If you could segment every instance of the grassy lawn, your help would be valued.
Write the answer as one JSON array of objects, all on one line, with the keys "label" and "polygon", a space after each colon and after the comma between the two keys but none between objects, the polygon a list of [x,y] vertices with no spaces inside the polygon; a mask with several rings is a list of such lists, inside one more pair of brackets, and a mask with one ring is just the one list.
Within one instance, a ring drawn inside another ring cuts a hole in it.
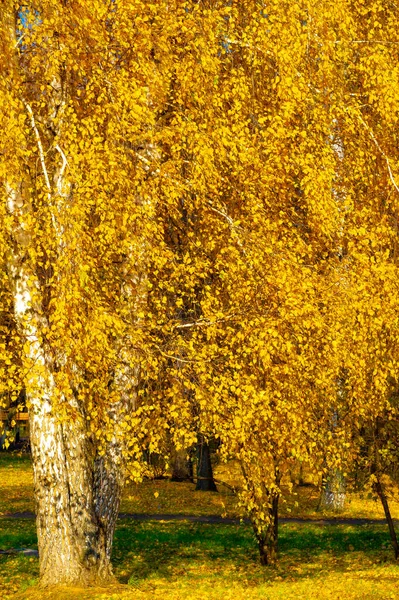
[{"label": "grassy lawn", "polygon": [[[19,555],[0,555],[0,600],[22,599],[33,600],[124,600],[162,598],[173,600],[187,599],[224,600],[243,599],[280,600],[317,598],[321,600],[382,599],[399,598],[399,567],[394,562],[385,525],[350,526],[346,525],[287,524],[281,525],[280,560],[276,568],[261,568],[257,562],[257,551],[249,525],[220,525],[184,522],[137,522],[125,520],[118,523],[113,554],[114,570],[120,585],[114,588],[91,590],[61,590],[39,591],[35,586],[38,580],[38,558]],[[236,499],[227,488],[220,494],[194,492],[192,484],[160,480],[127,487],[121,511],[138,513],[237,514]],[[33,510],[32,476],[29,458],[0,453],[0,513]],[[10,520],[0,519],[0,549],[37,548],[34,522],[27,520]],[[295,497],[290,501],[294,515],[321,517],[315,510],[318,496],[312,488],[298,488],[298,507],[294,507]],[[379,507],[372,501],[352,495],[343,516],[382,517]],[[228,481],[229,472],[222,464],[217,471],[217,478]],[[394,516],[399,516],[398,506],[394,504]]]},{"label": "grassy lawn", "polygon": [[[38,592],[33,586],[38,578],[38,559],[21,556],[4,556],[0,558],[0,597],[4,600],[11,600],[18,591],[18,598],[53,598],[57,600],[65,598],[90,598],[111,600],[140,598],[147,600],[152,598],[185,599],[202,597],[209,600],[241,598],[252,599],[299,599],[316,598],[323,599],[398,598],[399,568],[393,564],[386,529],[382,526],[326,526],[289,524],[281,527],[281,559],[277,568],[261,568],[257,563],[257,556],[250,528],[244,525],[212,525],[182,522],[174,523],[156,523],[120,522],[116,532],[113,559],[116,575],[122,585],[120,589],[99,590],[51,591],[47,593]],[[33,521],[13,521],[1,520],[0,525],[0,547],[35,547],[35,531]]]},{"label": "grassy lawn", "polygon": [[1,482],[0,491],[0,515],[9,512],[21,512],[34,510],[33,495],[33,477],[30,457],[26,455],[21,456],[4,452],[0,452],[0,478]]},{"label": "grassy lawn", "polygon": [[[165,514],[222,515],[231,517],[242,516],[242,512],[237,505],[237,498],[230,489],[221,484],[218,485],[219,493],[196,492],[194,485],[188,482],[176,483],[166,479],[160,480],[146,480],[139,484],[130,483],[126,486],[121,506],[121,512],[134,513]],[[0,488],[0,515],[17,512],[34,511],[32,470],[29,456],[0,452],[0,476],[2,484]],[[295,516],[319,519],[323,517],[337,516],[326,511],[322,513],[316,511],[319,497],[318,490],[314,487],[297,487],[292,494],[286,494],[280,506],[280,516]],[[380,503],[364,495],[348,493],[344,512],[340,513],[340,517],[357,518],[384,518],[383,510]],[[233,463],[216,465],[214,477],[231,485],[237,485],[239,481],[238,469]],[[399,520],[399,502],[391,499],[390,506],[393,517]]]}]

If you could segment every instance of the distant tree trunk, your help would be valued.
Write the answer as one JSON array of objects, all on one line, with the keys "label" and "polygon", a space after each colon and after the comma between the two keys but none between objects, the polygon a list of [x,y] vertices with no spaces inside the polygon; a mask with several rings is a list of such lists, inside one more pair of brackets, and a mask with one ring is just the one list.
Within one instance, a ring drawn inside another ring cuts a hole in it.
[{"label": "distant tree trunk", "polygon": [[189,481],[194,482],[194,453],[193,449],[191,449],[187,463],[187,467],[189,476]]},{"label": "distant tree trunk", "polygon": [[336,469],[325,477],[322,482],[322,488],[318,508],[318,510],[330,510],[334,512],[341,512],[344,508],[346,495],[345,490],[345,480],[343,474]]},{"label": "distant tree trunk", "polygon": [[288,472],[290,480],[293,485],[304,486],[308,485],[305,482],[304,477],[303,464],[299,462],[299,467],[295,464],[292,469],[291,467]]},{"label": "distant tree trunk", "polygon": [[260,533],[254,526],[255,535],[257,539],[260,556],[260,561],[261,565],[266,566],[275,564],[277,560],[278,550],[278,512],[279,494],[273,492],[270,496],[271,503],[268,509],[269,515],[269,524]]},{"label": "distant tree trunk", "polygon": [[[337,469],[329,469],[328,473],[322,480],[322,487],[318,506],[316,510],[330,510],[334,512],[340,512],[344,509],[346,493],[345,492],[345,479],[342,472]],[[337,409],[333,407],[330,424],[331,435],[335,438],[340,419],[339,413]],[[336,379],[337,389],[337,396],[340,401],[346,396],[345,380],[345,375],[343,374]],[[324,463],[327,464],[326,458]]]},{"label": "distant tree trunk", "polygon": [[171,481],[189,481],[193,482],[193,464],[191,456],[186,449],[180,450],[173,449],[171,454],[172,464],[172,474]]},{"label": "distant tree trunk", "polygon": [[200,434],[197,452],[197,479],[196,490],[203,491],[211,491],[216,492],[218,491],[214,480],[209,446],[207,442],[205,442],[203,435]]},{"label": "distant tree trunk", "polygon": [[395,560],[399,560],[399,546],[397,537],[387,498],[383,487],[378,477],[373,485],[374,490],[377,494],[382,504],[388,525],[391,541],[394,552]]},{"label": "distant tree trunk", "polygon": [[298,484],[299,486],[303,486],[305,485],[303,468],[303,464],[301,463],[300,462],[299,471]]}]

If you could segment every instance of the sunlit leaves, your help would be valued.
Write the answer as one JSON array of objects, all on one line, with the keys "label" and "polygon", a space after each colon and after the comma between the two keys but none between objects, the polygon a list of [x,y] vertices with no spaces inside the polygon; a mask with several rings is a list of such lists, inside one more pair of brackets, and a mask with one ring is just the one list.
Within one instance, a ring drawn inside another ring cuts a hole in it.
[{"label": "sunlit leaves", "polygon": [[[191,445],[199,430],[223,440],[222,452],[239,456],[244,464],[252,465],[253,488],[246,500],[252,508],[262,504],[261,486],[275,486],[275,467],[288,461],[310,461],[318,472],[322,469],[326,438],[338,465],[353,428],[383,409],[398,368],[397,273],[398,146],[397,142],[398,62],[397,7],[376,1],[270,2],[266,7],[254,0],[205,2],[121,0],[117,3],[41,0],[18,17],[9,1],[2,16],[6,38],[2,43],[0,90],[0,175],[4,197],[0,209],[0,257],[7,276],[0,281],[2,310],[8,316],[16,305],[18,282],[24,281],[30,300],[18,322],[0,323],[5,340],[0,347],[2,392],[7,400],[24,384],[37,397],[51,369],[56,383],[55,401],[66,419],[71,396],[78,400],[94,439],[109,439],[111,425],[108,411],[124,392],[139,389],[134,412],[123,416],[121,428],[134,454],[142,445],[162,446],[167,432],[179,445]],[[330,421],[335,410],[341,415],[332,434]]]}]

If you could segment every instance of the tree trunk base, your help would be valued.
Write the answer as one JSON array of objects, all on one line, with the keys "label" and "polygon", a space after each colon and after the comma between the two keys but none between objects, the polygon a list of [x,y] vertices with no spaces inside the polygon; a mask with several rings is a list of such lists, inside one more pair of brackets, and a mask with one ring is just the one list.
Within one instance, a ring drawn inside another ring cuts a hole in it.
[{"label": "tree trunk base", "polygon": [[278,555],[278,506],[279,498],[278,494],[272,494],[272,500],[269,509],[269,516],[270,520],[269,523],[262,532],[257,531],[256,527],[254,527],[255,535],[257,539],[260,557],[260,564],[263,566],[272,566],[277,563]]},{"label": "tree trunk base", "polygon": [[82,587],[110,586],[115,583],[111,562],[112,539],[119,507],[121,488],[118,477],[104,458],[96,458],[82,418],[62,424],[44,402],[39,410],[30,411],[32,455],[35,488],[36,518],[40,564],[40,582],[42,587],[62,585]]},{"label": "tree trunk base", "polygon": [[260,564],[263,566],[273,566],[277,563],[278,555],[277,549],[278,544],[278,540],[273,534],[265,536],[258,538],[258,544],[260,559]]},{"label": "tree trunk base", "polygon": [[[42,575],[40,580],[39,587],[42,589],[51,589],[56,587],[73,588],[107,588],[118,584],[110,566],[105,573],[99,572],[98,565],[94,565],[93,569],[88,568],[83,570],[81,565],[76,565],[76,569],[74,569],[72,564],[69,572],[65,572],[65,567],[62,572],[62,580],[59,572],[52,574],[47,572]],[[54,579],[56,579],[57,583],[54,583]]]},{"label": "tree trunk base", "polygon": [[394,522],[392,517],[389,506],[388,499],[380,480],[377,478],[375,482],[373,487],[379,498],[382,504],[387,522],[389,530],[392,545],[394,553],[395,559],[397,562],[399,559],[399,545],[395,529]]}]

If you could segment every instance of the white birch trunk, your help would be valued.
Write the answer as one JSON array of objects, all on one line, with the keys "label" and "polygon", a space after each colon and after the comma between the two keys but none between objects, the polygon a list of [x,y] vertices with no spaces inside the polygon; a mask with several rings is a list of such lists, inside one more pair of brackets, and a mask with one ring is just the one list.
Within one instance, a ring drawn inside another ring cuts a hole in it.
[{"label": "white birch trunk", "polygon": [[113,533],[118,512],[123,478],[120,461],[121,448],[115,447],[106,459],[96,459],[96,449],[87,430],[86,422],[75,399],[66,399],[76,416],[63,422],[55,412],[54,399],[54,366],[41,341],[40,328],[44,319],[34,307],[41,290],[35,289],[36,300],[32,300],[31,284],[38,288],[38,282],[33,282],[24,268],[24,236],[22,202],[15,191],[8,189],[8,205],[10,213],[20,218],[20,228],[16,233],[17,243],[10,269],[10,277],[14,285],[14,302],[15,316],[24,337],[29,340],[29,354],[26,358],[32,364],[31,377],[26,381],[30,420],[30,430],[33,464],[41,583],[45,585],[60,584],[88,585],[108,582],[112,577],[112,570],[110,561]]},{"label": "white birch trunk", "polygon": [[[61,399],[66,409],[63,419],[58,413],[60,399],[56,384],[57,365],[43,334],[49,325],[48,302],[40,286],[40,279],[34,271],[28,269],[29,260],[27,251],[34,243],[26,226],[27,221],[32,221],[32,210],[27,195],[13,184],[6,189],[9,213],[14,220],[12,254],[9,265],[9,277],[13,287],[15,316],[22,338],[27,340],[25,362],[28,367],[26,381],[27,402],[29,408],[41,581],[42,585],[102,585],[112,580],[111,554],[113,537],[125,476],[125,451],[126,439],[121,423],[136,406],[138,370],[119,365],[132,363],[131,355],[116,367],[116,373],[108,373],[119,393],[120,400],[106,409],[108,420],[104,453],[100,455],[98,445],[89,427],[83,407],[74,396]],[[52,146],[59,132],[59,122],[55,118],[65,103],[63,85],[55,78],[52,85],[53,95],[48,107],[48,118],[54,138],[41,139],[43,126],[39,124],[28,101],[21,97],[31,131],[31,141],[36,146],[38,161],[44,180],[54,237],[59,253],[64,249],[64,232],[57,214],[64,209],[71,191],[67,174],[67,158],[62,149],[62,141]],[[146,301],[145,255],[147,248],[143,245],[143,256],[136,257],[138,263],[144,264],[143,272],[128,292],[132,299],[132,312]],[[15,29],[14,9],[10,8],[4,21],[11,40],[10,47],[17,48]],[[15,70],[20,69],[18,55],[15,51]]]}]

